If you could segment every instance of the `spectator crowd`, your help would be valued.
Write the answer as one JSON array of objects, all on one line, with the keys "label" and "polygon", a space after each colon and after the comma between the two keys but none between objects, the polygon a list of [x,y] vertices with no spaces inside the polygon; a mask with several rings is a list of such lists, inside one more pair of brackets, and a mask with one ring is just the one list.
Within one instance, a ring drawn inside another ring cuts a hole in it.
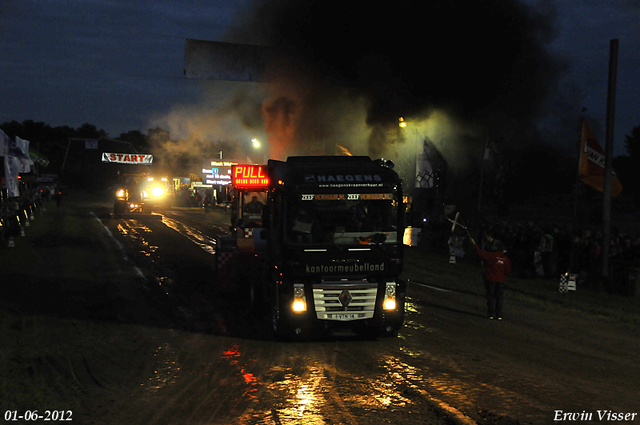
[{"label": "spectator crowd", "polygon": [[[482,240],[484,230],[491,229],[499,240],[506,245],[508,255],[512,263],[513,275],[522,278],[541,278],[559,280],[561,274],[568,273],[577,274],[579,283],[587,287],[597,288],[600,284],[603,251],[602,246],[602,228],[595,226],[584,226],[573,223],[550,223],[530,221],[478,219],[468,223],[471,236],[478,241]],[[611,226],[609,246],[609,273],[610,279],[609,290],[623,294],[629,291],[628,287],[630,276],[637,276],[640,268],[640,223],[635,223],[629,230]],[[452,245],[451,223],[444,217],[429,218],[422,231],[424,236],[421,243],[426,249],[435,251],[447,249]],[[473,253],[473,249],[465,232],[457,230],[454,237],[465,254]]]}]

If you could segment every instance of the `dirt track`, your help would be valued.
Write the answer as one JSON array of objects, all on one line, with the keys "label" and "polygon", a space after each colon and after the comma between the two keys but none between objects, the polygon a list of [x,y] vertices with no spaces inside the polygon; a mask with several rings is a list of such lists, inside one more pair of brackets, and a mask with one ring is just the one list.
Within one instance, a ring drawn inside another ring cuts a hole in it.
[{"label": "dirt track", "polygon": [[[115,283],[111,295],[97,304],[90,292],[82,292],[86,306],[76,292],[74,310],[46,313],[59,319],[35,319],[37,325],[54,334],[65,335],[64,325],[73,328],[77,346],[59,355],[45,356],[35,369],[47,377],[68,374],[68,385],[78,389],[76,423],[115,424],[265,424],[310,423],[377,424],[382,423],[427,424],[463,423],[552,424],[557,411],[593,414],[593,423],[597,423],[597,410],[631,413],[640,411],[637,384],[640,380],[640,368],[635,360],[640,344],[636,327],[507,293],[506,320],[501,322],[485,320],[481,283],[432,279],[424,286],[410,283],[406,325],[398,338],[367,341],[348,336],[303,343],[285,343],[272,341],[265,321],[232,300],[216,298],[211,291],[212,255],[184,235],[190,231],[205,236],[216,233],[215,220],[199,211],[168,212],[167,216],[188,227],[177,231],[159,217],[110,218],[108,205],[95,203],[73,213],[100,220],[123,246],[128,259],[126,277]],[[90,238],[118,253],[117,244],[105,235]],[[11,305],[24,316],[29,309],[14,298]],[[136,268],[146,276],[144,280],[137,278]]]}]

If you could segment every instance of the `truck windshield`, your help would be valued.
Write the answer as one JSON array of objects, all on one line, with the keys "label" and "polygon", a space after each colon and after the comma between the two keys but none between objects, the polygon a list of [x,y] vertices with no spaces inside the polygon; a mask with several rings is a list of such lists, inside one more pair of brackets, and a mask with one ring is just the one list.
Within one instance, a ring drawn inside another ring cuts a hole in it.
[{"label": "truck windshield", "polygon": [[369,243],[372,239],[377,243],[397,243],[398,200],[393,193],[366,193],[364,194],[300,194],[288,203],[286,219],[287,223],[287,238],[289,243],[307,245],[329,244],[346,245]]}]

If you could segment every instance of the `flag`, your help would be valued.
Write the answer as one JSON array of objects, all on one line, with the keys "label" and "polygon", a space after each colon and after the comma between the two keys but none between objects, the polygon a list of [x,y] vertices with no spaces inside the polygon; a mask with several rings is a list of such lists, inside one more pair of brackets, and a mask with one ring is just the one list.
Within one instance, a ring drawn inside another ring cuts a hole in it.
[{"label": "flag", "polygon": [[44,156],[30,147],[29,151],[29,155],[32,160],[37,164],[43,167],[47,167],[49,164],[49,160]]},{"label": "flag", "polygon": [[[0,156],[13,156],[25,158],[28,158],[28,156],[21,148],[17,143],[13,141],[0,129],[0,140],[1,138],[0,147]],[[16,140],[23,140],[18,137],[16,137]]]},{"label": "flag", "polygon": [[431,149],[426,139],[417,142],[416,163],[416,170],[415,187],[420,188],[431,188],[435,186],[434,172],[430,155]]},{"label": "flag", "polygon": [[34,164],[33,160],[31,160],[29,153],[29,149],[30,141],[22,139],[17,136],[15,137],[16,141],[15,142],[20,150],[20,154],[19,156],[21,165],[20,169],[20,173],[27,173],[31,172],[30,166]]},{"label": "flag", "polygon": [[8,197],[16,197],[20,196],[19,189],[18,175],[19,175],[21,166],[22,166],[20,159],[18,157],[5,155],[4,157],[5,177],[5,183],[8,194]]},{"label": "flag", "polygon": [[489,140],[488,138],[485,143],[483,158],[483,160],[494,160],[495,154],[495,149],[494,147]]},{"label": "flag", "polygon": [[[587,124],[585,119],[583,122],[582,131],[579,168],[579,175],[580,181],[594,188],[599,191],[603,192],[604,188],[605,164],[605,153]],[[612,172],[611,183],[611,195],[616,198],[623,189],[622,185],[614,172]]]},{"label": "flag", "polygon": [[0,129],[0,156],[6,156],[8,152],[11,142],[10,138]]},{"label": "flag", "polygon": [[337,148],[339,154],[348,156],[352,156],[352,153],[346,148],[340,145],[336,144],[336,148]]},{"label": "flag", "polygon": [[16,144],[10,140],[10,138],[0,129],[0,154],[3,158],[5,174],[5,184],[9,197],[15,197],[19,196],[19,191],[18,176],[21,164],[19,157],[13,154],[21,153]]}]

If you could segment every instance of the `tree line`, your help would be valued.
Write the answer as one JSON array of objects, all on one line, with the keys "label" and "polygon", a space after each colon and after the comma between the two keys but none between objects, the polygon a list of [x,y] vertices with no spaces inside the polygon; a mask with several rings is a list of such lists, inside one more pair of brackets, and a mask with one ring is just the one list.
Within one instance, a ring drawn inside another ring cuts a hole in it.
[{"label": "tree line", "polygon": [[[137,152],[150,152],[158,155],[161,162],[163,157],[161,150],[179,145],[181,141],[170,139],[169,132],[160,128],[149,129],[146,135],[135,129],[111,139],[106,131],[88,123],[76,128],[65,126],[53,127],[43,122],[26,120],[22,122],[12,121],[0,124],[0,128],[14,141],[16,135],[31,142],[30,146],[48,159],[50,163],[46,169],[41,169],[40,173],[59,174],[61,179],[78,180],[103,185],[113,178],[117,167],[89,167],[87,163],[100,160],[94,158],[99,152],[88,152],[81,143],[70,143],[70,140],[93,139],[102,139],[103,146],[114,151],[128,151],[117,141],[126,143]],[[483,202],[501,205],[522,202],[541,196],[562,195],[570,197],[575,188],[577,159],[547,146],[535,145],[519,150],[503,151],[497,161],[486,170],[482,190]],[[633,128],[624,139],[626,154],[613,158],[613,167],[624,188],[623,192],[614,202],[614,207],[629,212],[640,211],[640,125]],[[473,166],[459,179],[463,183],[449,181],[449,185],[454,184],[461,189],[449,192],[459,193],[461,198],[472,200],[477,197],[480,166],[479,162]],[[171,163],[164,162],[177,175],[181,175],[203,158],[202,148],[197,151],[183,150],[173,156]],[[248,153],[234,141],[195,142],[201,146],[210,146],[209,155],[214,158],[220,149],[225,151],[225,158],[242,157]],[[592,189],[579,184],[581,191],[597,200],[598,194]]]}]

